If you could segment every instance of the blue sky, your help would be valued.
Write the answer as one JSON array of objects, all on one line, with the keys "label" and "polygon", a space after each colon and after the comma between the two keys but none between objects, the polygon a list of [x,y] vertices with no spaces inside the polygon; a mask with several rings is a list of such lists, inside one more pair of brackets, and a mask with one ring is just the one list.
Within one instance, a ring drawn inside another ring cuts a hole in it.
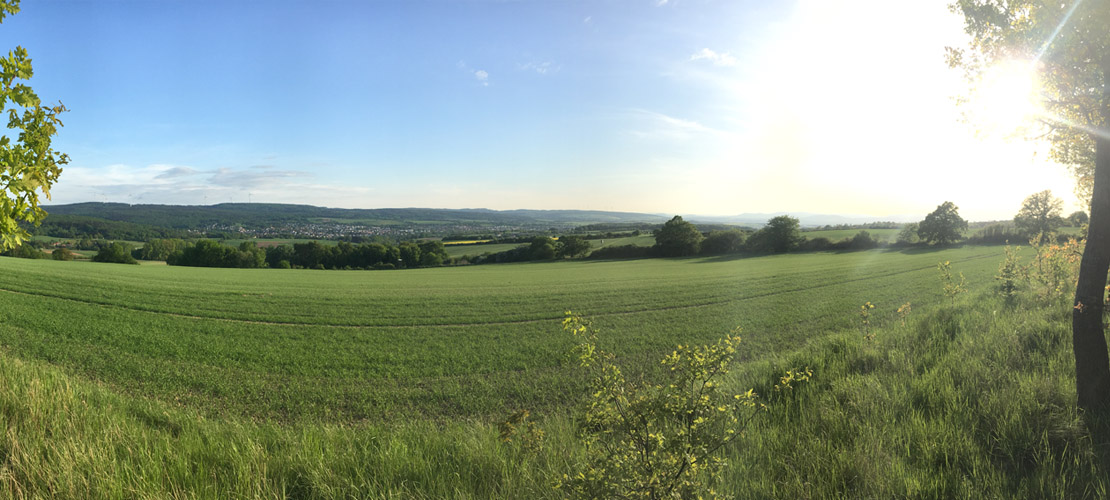
[{"label": "blue sky", "polygon": [[[964,85],[943,63],[943,46],[960,42],[960,23],[939,2],[680,0],[518,1],[504,0],[263,2],[93,1],[30,0],[0,27],[0,47],[25,46],[35,63],[34,89],[47,101],[61,100],[70,110],[55,145],[73,158],[53,191],[53,204],[89,201],[190,204],[250,201],[304,203],[334,207],[555,208],[706,214],[791,211],[880,215],[924,213],[951,199],[973,218],[1009,218],[1028,194],[1048,188],[1070,201],[1071,182],[1062,167],[1043,164],[1027,145],[974,139],[950,100]],[[1017,179],[999,180],[999,162]]]}]

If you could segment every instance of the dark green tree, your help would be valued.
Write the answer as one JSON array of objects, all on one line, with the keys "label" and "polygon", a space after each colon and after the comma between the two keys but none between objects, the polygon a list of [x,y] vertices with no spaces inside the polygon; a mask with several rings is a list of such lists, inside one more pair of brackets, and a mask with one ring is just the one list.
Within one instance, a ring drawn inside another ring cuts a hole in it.
[{"label": "dark green tree", "polygon": [[757,252],[763,252],[784,253],[797,249],[805,240],[800,231],[800,224],[798,219],[787,215],[782,215],[770,219],[766,225],[751,236],[748,241],[749,248]]},{"label": "dark green tree", "polygon": [[272,268],[289,268],[294,260],[295,256],[292,246],[287,245],[278,245],[265,249],[267,265]]},{"label": "dark green tree", "polygon": [[420,265],[421,250],[417,244],[410,242],[403,242],[398,247],[400,255],[401,266],[408,268],[414,268]]},{"label": "dark green tree", "polygon": [[130,264],[137,264],[137,261],[132,257],[130,248],[120,242],[113,242],[100,249],[92,259],[95,262]]},{"label": "dark green tree", "polygon": [[555,241],[551,238],[544,236],[538,236],[532,239],[528,252],[531,260],[549,260],[556,258],[556,248]]},{"label": "dark green tree", "polygon": [[744,233],[737,229],[732,229],[728,230],[720,230],[710,232],[701,245],[701,253],[707,255],[718,255],[734,253],[742,251],[744,247]]},{"label": "dark green tree", "polygon": [[1043,101],[1042,136],[1050,142],[1052,157],[1059,162],[1072,166],[1081,185],[1077,191],[1090,194],[1090,218],[1085,248],[1081,261],[1072,316],[1073,350],[1076,361],[1077,404],[1083,409],[1110,409],[1110,363],[1103,323],[1104,297],[1110,260],[1110,29],[1110,3],[1103,1],[1069,2],[1045,2],[1041,0],[958,0],[951,7],[965,17],[965,31],[972,37],[969,50],[949,49],[949,61],[953,66],[964,67],[972,77],[990,64],[1021,58],[1036,61],[1029,68],[1039,76]]},{"label": "dark green tree", "polygon": [[857,250],[871,249],[879,246],[879,242],[872,237],[869,232],[865,230],[861,230],[849,240],[848,246],[852,249]]},{"label": "dark green tree", "polygon": [[568,257],[573,258],[583,256],[590,250],[590,242],[581,236],[575,235],[567,235],[559,238],[557,245],[557,257]]},{"label": "dark green tree", "polygon": [[672,257],[694,255],[698,253],[703,236],[692,223],[687,222],[680,216],[676,215],[659,229],[655,231],[655,248],[661,256]]},{"label": "dark green tree", "polygon": [[49,257],[46,254],[37,248],[30,244],[30,241],[25,241],[20,244],[4,251],[2,255],[13,257],[31,259],[45,259]]},{"label": "dark green tree", "polygon": [[57,247],[52,251],[51,256],[52,260],[66,261],[70,261],[76,259],[76,254],[67,248],[63,247]]},{"label": "dark green tree", "polygon": [[421,251],[421,258],[420,265],[423,267],[433,267],[440,266],[449,259],[449,257],[443,244],[441,241],[425,241],[418,244]]},{"label": "dark green tree", "polygon": [[163,261],[176,251],[184,249],[186,245],[185,241],[180,239],[154,239],[149,241],[140,249],[133,252],[133,256],[140,260]]},{"label": "dark green tree", "polygon": [[1016,227],[1026,236],[1034,236],[1040,233],[1048,233],[1053,232],[1064,223],[1061,216],[1063,204],[1062,200],[1053,196],[1050,189],[1031,195],[1025,199],[1019,212],[1015,215],[1014,222]]},{"label": "dark green tree", "polygon": [[958,207],[951,202],[947,201],[940,205],[922,221],[918,225],[918,236],[925,242],[943,245],[955,242],[962,238],[962,232],[967,230],[968,224],[958,213]]}]

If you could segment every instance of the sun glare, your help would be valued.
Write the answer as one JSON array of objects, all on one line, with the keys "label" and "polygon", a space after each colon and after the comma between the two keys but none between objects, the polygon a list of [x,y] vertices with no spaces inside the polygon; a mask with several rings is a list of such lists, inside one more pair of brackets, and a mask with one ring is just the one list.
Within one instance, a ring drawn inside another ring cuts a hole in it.
[{"label": "sun glare", "polygon": [[1012,136],[1020,133],[1027,128],[1033,118],[1037,117],[1042,111],[1039,98],[1039,83],[1033,66],[1029,61],[1009,60],[992,66],[984,72],[970,101],[970,119],[980,132],[990,136]]}]

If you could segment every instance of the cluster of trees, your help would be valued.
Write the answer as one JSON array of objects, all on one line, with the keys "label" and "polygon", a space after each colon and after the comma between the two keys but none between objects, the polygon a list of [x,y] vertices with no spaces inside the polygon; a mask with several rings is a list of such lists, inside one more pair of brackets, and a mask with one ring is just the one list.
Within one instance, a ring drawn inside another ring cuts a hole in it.
[{"label": "cluster of trees", "polygon": [[[253,242],[244,242],[237,247],[223,245],[213,240],[203,239],[170,253],[166,259],[168,265],[203,267],[250,268],[264,267],[266,263],[266,252]],[[162,249],[156,248],[147,249],[145,245],[140,251],[147,250],[147,254],[154,254]]]},{"label": "cluster of trees", "polygon": [[[1050,189],[1030,195],[1024,200],[1022,206],[1011,223],[994,223],[980,230],[966,240],[975,243],[1000,244],[1020,242],[1038,235],[1055,233],[1060,226],[1080,227],[1088,222],[1088,215],[1082,211],[1076,211],[1066,218],[1062,217],[1063,201],[1053,196]],[[949,244],[963,239],[963,234],[968,228],[968,224],[958,213],[958,207],[946,201],[919,223],[906,225],[898,235],[897,241],[902,244],[912,244],[920,242],[942,244]]]},{"label": "cluster of trees", "polygon": [[765,254],[798,251],[857,250],[878,248],[881,244],[864,229],[851,238],[835,242],[823,237],[808,239],[803,236],[798,219],[787,215],[773,217],[763,228],[753,232],[733,228],[715,230],[704,233],[680,216],[676,216],[655,231],[656,244],[652,248],[631,245],[607,247],[595,250],[588,256],[593,259],[671,257],[701,255],[710,256],[743,253]]},{"label": "cluster of trees", "polygon": [[655,232],[656,243],[653,248],[655,256],[672,257],[698,255],[718,255],[743,252],[764,253],[781,253],[799,249],[805,240],[801,233],[798,219],[786,215],[775,217],[769,220],[767,225],[748,236],[745,232],[735,229],[716,230],[704,235],[691,223],[676,215]]},{"label": "cluster of trees", "polygon": [[171,255],[177,252],[185,250],[189,245],[184,239],[156,239],[150,240],[142,247],[132,251],[132,256],[139,260],[164,261],[168,261]]},{"label": "cluster of trees", "polygon": [[48,255],[37,248],[29,241],[25,241],[20,244],[9,248],[1,253],[0,255],[11,257],[33,259],[44,259],[48,258]]},{"label": "cluster of trees", "polygon": [[106,246],[102,247],[92,259],[95,262],[130,264],[137,264],[136,260],[131,253],[131,249],[121,242],[111,242]]},{"label": "cluster of trees", "polygon": [[208,267],[263,268],[354,269],[381,269],[433,267],[442,265],[450,260],[441,242],[436,241],[414,242],[405,242],[398,245],[388,245],[379,243],[357,244],[342,241],[332,247],[315,241],[263,248],[258,247],[254,242],[243,242],[237,247],[226,246],[212,240],[200,240],[192,244],[173,240],[149,243],[137,252],[144,255],[157,256],[160,252],[171,251],[165,261],[170,265]]},{"label": "cluster of trees", "polygon": [[578,235],[560,236],[557,240],[546,236],[536,236],[530,239],[527,244],[506,251],[476,256],[464,256],[458,259],[458,263],[476,264],[534,261],[581,257],[589,253],[591,246],[586,237]]}]

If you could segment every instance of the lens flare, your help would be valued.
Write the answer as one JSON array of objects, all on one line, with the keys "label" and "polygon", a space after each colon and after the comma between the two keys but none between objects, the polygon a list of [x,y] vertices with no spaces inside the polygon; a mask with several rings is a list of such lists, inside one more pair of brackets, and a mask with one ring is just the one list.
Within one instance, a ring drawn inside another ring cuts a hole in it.
[{"label": "lens flare", "polygon": [[1035,118],[1043,114],[1040,98],[1040,84],[1034,64],[1028,61],[1008,60],[991,66],[982,75],[970,100],[970,120],[983,133],[990,135],[1012,136],[1022,133]]}]

